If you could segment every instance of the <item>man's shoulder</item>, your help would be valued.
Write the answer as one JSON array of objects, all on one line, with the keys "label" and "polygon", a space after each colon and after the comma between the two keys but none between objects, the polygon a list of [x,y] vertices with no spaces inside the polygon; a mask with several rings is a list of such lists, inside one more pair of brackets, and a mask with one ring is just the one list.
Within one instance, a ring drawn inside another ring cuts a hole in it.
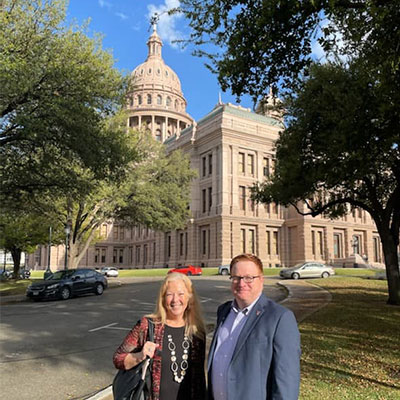
[{"label": "man's shoulder", "polygon": [[266,312],[267,310],[269,314],[273,313],[273,314],[281,316],[283,314],[288,313],[292,313],[292,311],[285,307],[280,304],[277,303],[263,294],[262,294],[259,299],[256,305],[257,306],[264,309]]}]

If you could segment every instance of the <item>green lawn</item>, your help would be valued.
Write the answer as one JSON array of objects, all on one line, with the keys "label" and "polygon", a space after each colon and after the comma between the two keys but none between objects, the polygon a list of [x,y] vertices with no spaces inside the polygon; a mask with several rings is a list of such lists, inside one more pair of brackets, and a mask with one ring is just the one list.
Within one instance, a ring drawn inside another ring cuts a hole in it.
[{"label": "green lawn", "polygon": [[386,305],[387,295],[387,282],[353,277],[339,277],[332,279],[319,279],[312,282],[330,291],[333,297],[332,302],[300,324],[302,340],[302,361],[301,400],[325,399],[330,400],[400,400],[400,307]]}]

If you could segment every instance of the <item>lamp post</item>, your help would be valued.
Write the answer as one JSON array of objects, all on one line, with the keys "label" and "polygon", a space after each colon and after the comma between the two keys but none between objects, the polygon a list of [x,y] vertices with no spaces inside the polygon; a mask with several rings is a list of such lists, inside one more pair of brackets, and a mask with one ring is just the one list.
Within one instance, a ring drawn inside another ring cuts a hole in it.
[{"label": "lamp post", "polygon": [[52,237],[52,228],[50,225],[49,230],[49,234],[48,253],[48,259],[46,271],[45,270],[44,277],[45,279],[52,274],[50,265],[51,263],[51,255]]},{"label": "lamp post", "polygon": [[68,268],[68,254],[69,242],[69,238],[71,230],[71,222],[68,220],[64,227],[65,235],[66,233],[65,256],[65,270],[69,269]]}]

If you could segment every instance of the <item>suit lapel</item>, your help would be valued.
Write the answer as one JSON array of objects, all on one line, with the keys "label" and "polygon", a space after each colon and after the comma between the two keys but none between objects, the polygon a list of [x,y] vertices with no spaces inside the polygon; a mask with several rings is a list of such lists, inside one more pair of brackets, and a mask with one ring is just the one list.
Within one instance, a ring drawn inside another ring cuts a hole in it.
[{"label": "suit lapel", "polygon": [[233,352],[232,362],[237,356],[246,341],[250,333],[252,332],[253,328],[264,313],[266,308],[267,300],[265,296],[261,295],[260,300],[256,303],[251,311],[247,321],[242,329],[235,347],[234,354]]}]

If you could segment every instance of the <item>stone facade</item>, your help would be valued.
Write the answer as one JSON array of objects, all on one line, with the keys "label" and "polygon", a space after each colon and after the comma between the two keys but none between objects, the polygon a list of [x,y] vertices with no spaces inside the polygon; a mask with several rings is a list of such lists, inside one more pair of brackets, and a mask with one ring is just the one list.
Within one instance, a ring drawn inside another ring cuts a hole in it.
[{"label": "stone facade", "polygon": [[[316,260],[340,266],[351,266],[355,263],[362,263],[368,258],[368,263],[382,265],[383,261],[380,240],[375,226],[369,215],[364,210],[355,210],[339,220],[329,220],[322,217],[314,218],[300,215],[293,207],[286,208],[275,205],[253,204],[250,198],[250,188],[255,182],[263,180],[273,172],[274,160],[274,144],[284,126],[278,114],[260,115],[236,105],[219,103],[207,115],[196,122],[186,113],[186,101],[182,93],[179,79],[173,70],[165,64],[161,56],[162,42],[155,30],[148,40],[148,56],[145,62],[137,67],[132,73],[133,83],[128,105],[129,115],[128,125],[135,128],[148,127],[155,138],[165,143],[169,152],[179,148],[189,156],[192,168],[198,170],[198,177],[192,182],[190,207],[192,216],[183,230],[167,232],[154,232],[144,227],[126,227],[116,222],[101,225],[100,234],[104,239],[88,249],[81,262],[82,266],[99,267],[112,265],[121,268],[141,268],[170,267],[190,264],[211,267],[229,263],[233,256],[243,252],[256,253],[267,267],[283,266],[287,267],[303,261]],[[30,257],[29,265],[44,269],[47,264],[47,248],[42,248]],[[60,246],[52,250],[51,268],[64,268],[64,247]],[[299,203],[298,208],[306,206]]]}]

